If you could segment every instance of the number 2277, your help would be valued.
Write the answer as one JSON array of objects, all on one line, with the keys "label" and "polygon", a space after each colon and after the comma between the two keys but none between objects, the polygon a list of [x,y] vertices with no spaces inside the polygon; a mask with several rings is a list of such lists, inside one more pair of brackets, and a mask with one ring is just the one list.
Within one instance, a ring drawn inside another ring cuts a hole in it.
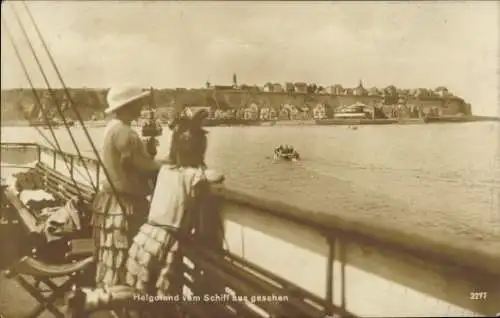
[{"label": "number 2277", "polygon": [[470,292],[470,299],[473,300],[483,300],[487,299],[487,292]]}]

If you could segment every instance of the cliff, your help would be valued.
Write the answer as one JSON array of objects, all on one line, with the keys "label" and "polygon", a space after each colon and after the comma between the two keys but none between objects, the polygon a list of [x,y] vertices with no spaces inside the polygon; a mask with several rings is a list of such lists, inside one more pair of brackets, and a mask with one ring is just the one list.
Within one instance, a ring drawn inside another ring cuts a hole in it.
[{"label": "cliff", "polygon": [[[41,116],[42,112],[38,106],[38,102],[34,95],[34,92],[30,89],[13,89],[11,90],[2,90],[1,95],[1,118],[2,122],[9,121],[14,121],[35,120]],[[101,113],[105,106],[105,91],[99,90],[69,89],[71,96],[81,116],[85,120],[89,120],[97,113]],[[42,106],[50,117],[55,117],[58,113],[56,107],[53,106],[52,99],[48,91],[44,89],[37,89],[36,92],[38,99]],[[54,90],[55,95],[57,100],[59,100],[62,106],[64,117],[76,120],[76,116],[69,106],[63,90]]]},{"label": "cliff", "polygon": [[[362,102],[368,105],[376,105],[387,104],[388,98],[378,95],[367,96],[299,93],[275,92],[258,92],[245,90],[225,89],[155,89],[153,94],[155,107],[174,107],[178,109],[187,106],[209,106],[223,109],[232,108],[244,108],[254,104],[260,107],[269,106],[278,110],[284,103],[300,108],[307,107],[311,108],[321,103],[333,108],[345,105],[350,105],[358,101]],[[11,90],[3,90],[1,94],[1,118],[2,122],[28,119],[33,120],[42,115],[31,89],[13,89]],[[106,90],[100,89],[69,89],[72,99],[83,119],[88,121],[94,116],[100,117],[106,105],[105,98]],[[453,96],[447,98],[435,97],[419,98],[407,97],[404,103],[422,106],[426,108],[441,108],[443,114],[471,113],[462,99]],[[52,117],[58,113],[52,103],[51,97],[47,90],[38,89],[37,93],[43,106]],[[55,90],[57,99],[63,101],[64,115],[75,120],[76,116],[68,106],[63,90]]]}]

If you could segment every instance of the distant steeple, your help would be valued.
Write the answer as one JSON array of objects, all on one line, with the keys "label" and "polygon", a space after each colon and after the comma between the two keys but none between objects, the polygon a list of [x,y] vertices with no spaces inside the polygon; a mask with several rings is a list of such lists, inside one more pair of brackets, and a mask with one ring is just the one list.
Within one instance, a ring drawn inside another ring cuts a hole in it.
[{"label": "distant steeple", "polygon": [[353,91],[354,95],[360,96],[363,95],[367,95],[368,93],[368,91],[363,87],[362,80],[360,80],[358,85]]},{"label": "distant steeple", "polygon": [[237,77],[236,73],[233,73],[233,87],[237,87]]}]

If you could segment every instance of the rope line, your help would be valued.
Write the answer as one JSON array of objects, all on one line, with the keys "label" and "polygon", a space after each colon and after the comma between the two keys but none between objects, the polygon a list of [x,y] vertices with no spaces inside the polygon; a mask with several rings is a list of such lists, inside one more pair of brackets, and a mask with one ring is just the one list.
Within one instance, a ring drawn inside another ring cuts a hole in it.
[{"label": "rope line", "polygon": [[[31,90],[33,94],[44,119],[45,120],[56,145],[54,145],[46,135],[41,131],[39,127],[34,127],[47,142],[52,148],[62,153],[62,150],[54,131],[49,122],[47,114],[41,103],[40,99],[37,93],[30,76],[24,63],[19,52],[17,45],[16,45],[9,28],[2,13],[2,23],[7,34],[10,42],[14,49],[16,56],[20,63],[24,73],[29,83]],[[75,186],[78,190],[80,197],[82,194],[74,178],[71,178]],[[70,170],[70,166],[65,157],[64,161],[68,170]],[[28,120],[26,115],[23,111],[23,116]]]},{"label": "rope line", "polygon": [[[61,118],[80,159],[81,159],[91,183],[94,190],[97,191],[97,187],[92,180],[90,173],[80,151],[76,141],[67,122],[60,104],[58,99],[48,80],[45,72],[41,64],[37,54],[28,35],[20,18],[15,7],[11,5],[14,15],[25,38],[29,46],[36,63],[41,74],[49,91],[51,97],[58,113]],[[50,121],[46,124],[50,125]]]},{"label": "rope line", "polygon": [[44,39],[25,1],[22,2],[27,13],[46,52],[55,71],[64,90],[65,94],[69,101],[70,106],[74,112],[91,146],[95,156],[107,179],[112,191],[116,198],[121,209],[125,212],[125,208],[116,188],[111,179],[108,171],[104,165],[101,157],[89,133],[79,112],[75,106],[73,100],[63,79],[62,76]]}]

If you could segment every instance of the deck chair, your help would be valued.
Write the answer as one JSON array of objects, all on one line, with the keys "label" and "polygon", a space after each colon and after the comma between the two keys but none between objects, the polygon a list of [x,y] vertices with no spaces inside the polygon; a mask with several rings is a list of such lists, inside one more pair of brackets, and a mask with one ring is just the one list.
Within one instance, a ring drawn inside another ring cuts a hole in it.
[{"label": "deck chair", "polygon": [[[40,303],[28,317],[37,317],[46,310],[50,311],[55,317],[64,317],[65,315],[55,306],[55,302],[63,297],[66,293],[70,291],[73,285],[81,285],[79,282],[85,272],[92,268],[93,261],[93,242],[88,239],[81,239],[77,240],[69,240],[67,244],[66,253],[66,260],[61,264],[56,264],[47,260],[43,260],[35,259],[32,255],[37,252],[35,247],[31,254],[22,258],[7,269],[4,273],[7,278],[15,278],[20,285],[33,297]],[[15,209],[19,215],[21,222],[27,230],[29,237],[38,233],[37,222],[36,216],[32,214],[14,193],[8,189],[3,189],[3,195]],[[43,246],[38,246],[39,249],[43,249]],[[44,285],[49,288],[44,289]]]},{"label": "deck chair", "polygon": [[[50,311],[55,317],[65,317],[65,314],[54,305],[54,302],[64,296],[79,279],[85,269],[95,261],[92,256],[73,263],[56,265],[47,264],[39,261],[31,257],[24,257],[4,273],[7,278],[15,278],[26,291],[40,303],[28,317],[33,318],[37,317],[46,310]],[[43,283],[50,289],[46,290],[41,290],[39,282]],[[35,282],[30,282],[27,277],[33,278]],[[62,281],[57,284],[56,280]]]}]

